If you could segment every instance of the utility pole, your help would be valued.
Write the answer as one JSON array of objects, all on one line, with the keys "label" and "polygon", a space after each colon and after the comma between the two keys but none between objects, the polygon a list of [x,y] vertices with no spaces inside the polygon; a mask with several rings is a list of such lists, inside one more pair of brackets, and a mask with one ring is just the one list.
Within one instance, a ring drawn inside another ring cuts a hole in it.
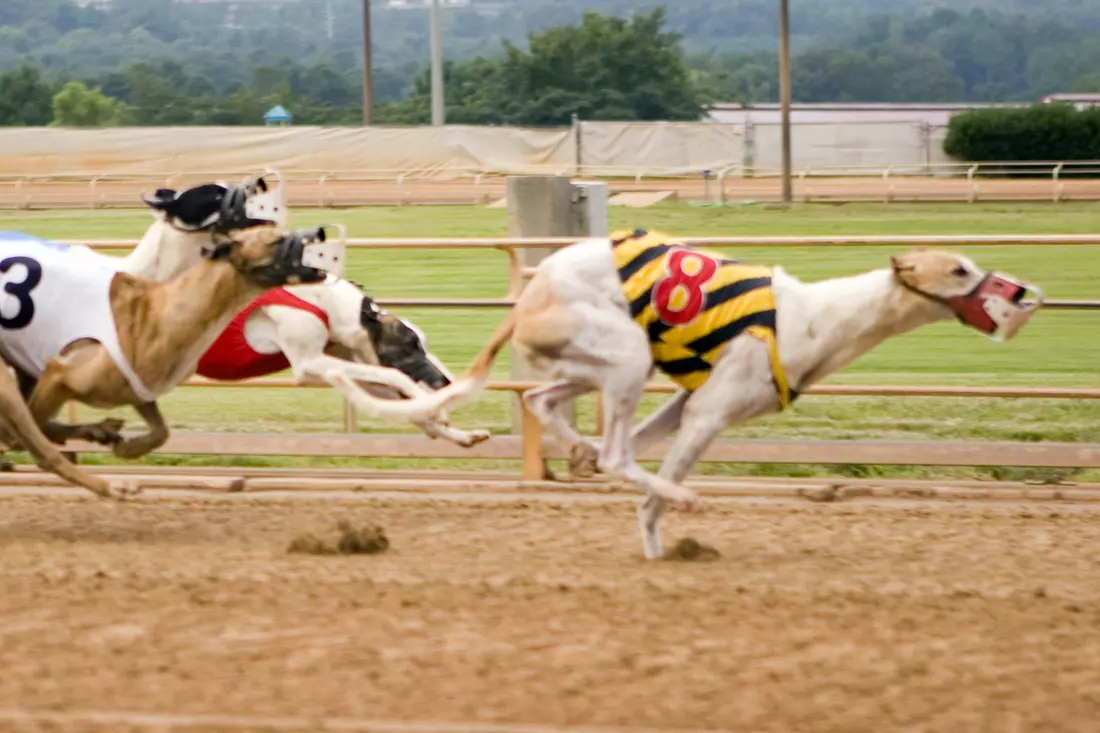
[{"label": "utility pole", "polygon": [[790,117],[791,95],[791,73],[790,66],[788,0],[780,0],[780,32],[779,59],[781,123],[782,191],[782,202],[788,205],[792,200],[791,167],[791,136]]},{"label": "utility pole", "polygon": [[431,117],[433,126],[442,126],[445,121],[443,74],[439,4],[440,0],[431,0],[429,15],[430,35],[431,95]]},{"label": "utility pole", "polygon": [[363,20],[362,26],[363,46],[363,75],[362,92],[363,126],[371,126],[373,122],[373,102],[372,69],[371,13],[370,0],[362,0]]}]

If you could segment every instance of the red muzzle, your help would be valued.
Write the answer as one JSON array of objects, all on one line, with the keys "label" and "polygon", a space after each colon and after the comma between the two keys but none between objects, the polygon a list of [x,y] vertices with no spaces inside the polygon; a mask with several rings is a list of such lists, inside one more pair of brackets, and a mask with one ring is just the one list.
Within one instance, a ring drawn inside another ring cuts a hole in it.
[{"label": "red muzzle", "polygon": [[[989,274],[967,295],[947,298],[946,302],[962,322],[998,341],[1006,341],[1012,338],[1027,322],[1042,303],[1043,295],[1037,287],[1021,283],[1008,276],[999,274]],[[1035,294],[1031,299],[1024,299],[1029,291]]]}]

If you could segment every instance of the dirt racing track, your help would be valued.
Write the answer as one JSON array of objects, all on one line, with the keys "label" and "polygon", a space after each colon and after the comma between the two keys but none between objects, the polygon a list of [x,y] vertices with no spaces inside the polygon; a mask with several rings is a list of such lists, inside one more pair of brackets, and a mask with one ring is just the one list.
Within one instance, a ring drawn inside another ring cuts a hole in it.
[{"label": "dirt racing track", "polygon": [[[251,470],[244,491],[228,492],[241,469],[133,470],[153,477],[145,494],[125,504],[101,501],[32,473],[6,474],[0,497],[0,731],[382,731],[390,733],[559,733],[566,730],[883,731],[1087,731],[1100,714],[1100,486],[850,481],[842,485],[791,479],[698,480],[711,505],[704,514],[670,513],[664,524],[667,545],[689,536],[721,553],[705,561],[643,561],[634,523],[635,493],[599,482],[526,485],[502,474],[379,474],[357,479],[347,472]],[[288,553],[295,538],[336,539],[340,519],[355,527],[382,527],[390,545],[379,555],[317,555]]]}]

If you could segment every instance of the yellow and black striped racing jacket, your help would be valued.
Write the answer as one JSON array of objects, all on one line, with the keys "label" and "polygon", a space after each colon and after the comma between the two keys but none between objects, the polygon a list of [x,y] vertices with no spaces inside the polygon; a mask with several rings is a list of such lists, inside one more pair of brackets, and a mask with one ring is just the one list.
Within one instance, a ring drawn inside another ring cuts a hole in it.
[{"label": "yellow and black striped racing jacket", "polygon": [[775,301],[770,268],[743,264],[730,260],[720,253],[689,247],[658,232],[622,230],[610,234],[615,263],[632,318],[648,333],[654,364],[681,388],[693,391],[704,384],[724,346],[739,334],[746,333],[768,344],[773,379],[780,397],[780,409],[785,409],[797,395],[788,385],[778,351]]}]

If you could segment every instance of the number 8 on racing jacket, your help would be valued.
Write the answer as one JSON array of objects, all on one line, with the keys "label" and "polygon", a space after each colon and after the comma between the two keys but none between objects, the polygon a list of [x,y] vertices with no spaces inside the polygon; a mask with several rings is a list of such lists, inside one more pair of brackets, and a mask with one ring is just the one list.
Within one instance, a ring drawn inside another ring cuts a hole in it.
[{"label": "number 8 on racing jacket", "polygon": [[731,340],[745,332],[767,344],[773,379],[779,395],[780,409],[785,409],[799,394],[788,385],[778,351],[775,298],[772,286],[771,268],[738,263],[719,253],[689,247],[657,232],[635,231],[616,231],[610,235],[613,256],[631,316],[648,334],[654,364],[680,387],[693,392],[706,382],[717,359]]},{"label": "number 8 on racing jacket", "polygon": [[82,248],[72,248],[19,232],[0,231],[0,353],[9,364],[31,377],[40,378],[49,359],[59,355],[69,344],[82,339],[93,339],[103,346],[138,397],[151,402],[158,396],[149,391],[134,372],[120,345],[110,299],[110,287],[117,270],[110,261]]}]

